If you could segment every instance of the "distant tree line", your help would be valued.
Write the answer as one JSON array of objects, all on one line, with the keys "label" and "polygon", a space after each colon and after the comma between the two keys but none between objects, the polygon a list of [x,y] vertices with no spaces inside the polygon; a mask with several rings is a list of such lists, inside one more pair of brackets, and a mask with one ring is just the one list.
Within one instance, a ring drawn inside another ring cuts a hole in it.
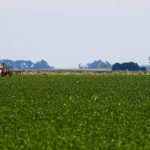
[{"label": "distant tree line", "polygon": [[83,65],[79,64],[79,69],[112,69],[114,71],[147,71],[146,67],[140,67],[137,63],[133,62],[117,63],[116,63],[112,65],[107,61],[97,60],[96,62],[96,60],[90,63],[85,64],[87,65]]},{"label": "distant tree line", "polygon": [[2,59],[4,60],[0,60],[0,63],[4,63],[8,68],[15,69],[49,69],[54,67],[49,66],[49,64],[44,60],[43,59],[39,61],[35,62],[35,63],[29,60],[15,60],[15,61],[7,59]]},{"label": "distant tree line", "polygon": [[79,69],[111,69],[112,66],[111,65],[108,61],[96,60],[98,61],[95,60],[94,62],[88,63],[84,66],[84,65],[79,64]]},{"label": "distant tree line", "polygon": [[[112,65],[107,61],[97,60],[94,61],[90,63],[85,64],[87,65],[83,65],[79,64],[78,68],[81,69],[112,69],[114,71],[147,71],[146,67],[140,67],[137,63],[131,62],[120,63],[116,63]],[[4,60],[0,60],[0,64],[3,63],[9,68],[14,69],[46,69],[55,68],[51,66],[46,62],[46,61],[42,59],[42,60],[35,62],[35,63],[30,60],[15,60],[15,61],[7,59],[2,59]]]},{"label": "distant tree line", "polygon": [[112,66],[112,70],[115,71],[146,71],[147,70],[146,67],[140,67],[137,63],[131,62],[125,62],[127,63],[123,63],[119,64],[121,63],[116,63]]}]

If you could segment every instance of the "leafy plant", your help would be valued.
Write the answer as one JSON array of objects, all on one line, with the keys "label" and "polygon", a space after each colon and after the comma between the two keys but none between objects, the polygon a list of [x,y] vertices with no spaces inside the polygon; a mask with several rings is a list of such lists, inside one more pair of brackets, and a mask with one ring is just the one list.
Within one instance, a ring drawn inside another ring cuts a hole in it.
[{"label": "leafy plant", "polygon": [[37,150],[64,149],[133,149],[150,149],[150,81],[150,77],[145,75],[75,75],[15,75],[11,78],[0,78],[0,86],[1,84],[0,93],[0,149],[4,150],[11,149],[26,149],[24,150],[33,149]]}]

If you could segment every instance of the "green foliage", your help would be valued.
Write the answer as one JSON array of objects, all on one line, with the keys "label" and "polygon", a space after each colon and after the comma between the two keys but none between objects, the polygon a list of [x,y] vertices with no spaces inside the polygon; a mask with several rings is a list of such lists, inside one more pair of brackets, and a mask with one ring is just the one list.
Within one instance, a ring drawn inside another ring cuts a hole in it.
[{"label": "green foliage", "polygon": [[70,75],[67,76],[63,75],[15,75],[11,78],[8,77],[0,78],[0,86],[1,84],[0,93],[0,149],[5,150],[9,149],[18,150],[25,149],[23,150],[33,149],[37,150],[66,149],[70,150],[71,149],[110,149],[150,149],[150,77],[145,75],[92,75],[78,75],[80,76]]}]

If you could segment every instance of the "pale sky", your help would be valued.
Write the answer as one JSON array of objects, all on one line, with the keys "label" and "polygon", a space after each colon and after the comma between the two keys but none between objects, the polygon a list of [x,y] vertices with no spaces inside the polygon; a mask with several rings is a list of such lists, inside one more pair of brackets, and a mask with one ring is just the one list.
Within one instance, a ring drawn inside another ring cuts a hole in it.
[{"label": "pale sky", "polygon": [[137,62],[141,65],[148,64],[148,58],[150,55],[150,0],[0,0],[0,59],[4,59],[6,58],[14,60],[22,59],[36,61],[41,59],[45,59],[51,65],[57,68],[66,68],[77,67],[79,63],[86,64],[87,62],[91,62],[98,59],[106,60],[111,63],[133,61]]}]

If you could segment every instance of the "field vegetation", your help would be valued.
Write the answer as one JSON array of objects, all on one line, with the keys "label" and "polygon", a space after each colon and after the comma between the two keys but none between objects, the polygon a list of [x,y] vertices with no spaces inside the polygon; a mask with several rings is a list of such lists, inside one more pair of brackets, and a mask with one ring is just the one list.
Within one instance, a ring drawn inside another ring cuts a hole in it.
[{"label": "field vegetation", "polygon": [[0,150],[10,150],[8,149],[17,150],[25,149],[23,150],[33,149],[37,150],[66,149],[70,150],[73,149],[104,149],[114,149],[141,149],[150,150],[150,75],[15,75],[11,77],[0,78]]}]

